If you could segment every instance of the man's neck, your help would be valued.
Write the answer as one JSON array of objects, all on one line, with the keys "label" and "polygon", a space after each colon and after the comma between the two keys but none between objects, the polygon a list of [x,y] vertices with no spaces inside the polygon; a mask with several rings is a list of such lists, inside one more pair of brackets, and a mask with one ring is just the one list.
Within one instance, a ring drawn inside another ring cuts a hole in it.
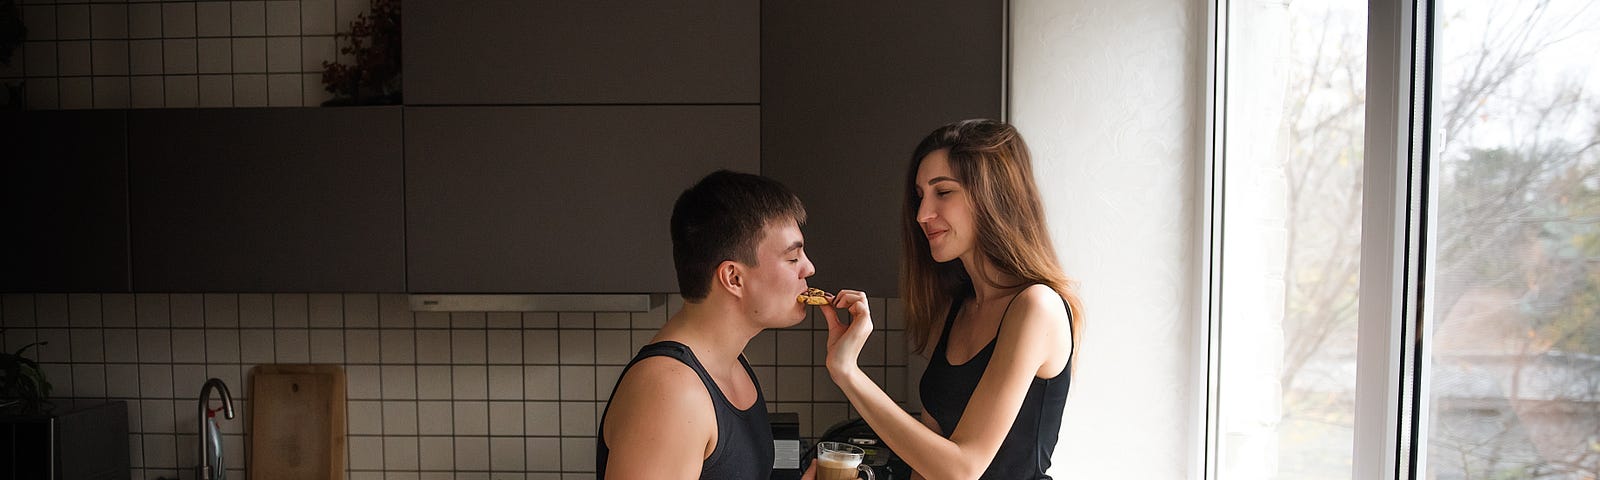
[{"label": "man's neck", "polygon": [[715,298],[710,298],[697,303],[685,303],[682,309],[672,316],[655,336],[651,342],[670,340],[685,344],[693,350],[697,358],[709,369],[727,369],[737,365],[737,359],[749,342],[762,329],[753,324],[738,307],[737,303]]}]

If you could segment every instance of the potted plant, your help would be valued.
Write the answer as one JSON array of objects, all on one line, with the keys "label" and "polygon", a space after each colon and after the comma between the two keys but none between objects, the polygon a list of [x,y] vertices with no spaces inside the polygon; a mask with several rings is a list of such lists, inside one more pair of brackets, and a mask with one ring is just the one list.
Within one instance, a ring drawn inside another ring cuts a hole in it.
[{"label": "potted plant", "polygon": [[51,386],[36,361],[26,356],[28,350],[48,343],[38,342],[24,346],[13,353],[0,352],[0,438],[9,438],[10,442],[0,442],[0,465],[8,465],[11,478],[48,478],[64,480],[112,478],[127,474],[129,465],[126,403],[119,401],[63,402],[59,405],[50,400]]},{"label": "potted plant", "polygon": [[[0,65],[10,66],[15,52],[23,43],[26,38],[27,30],[22,18],[18,0],[0,0]],[[13,82],[5,82],[5,95],[0,97],[0,108],[7,108],[20,109],[23,101],[23,85],[20,79]]]},{"label": "potted plant", "polygon": [[337,36],[348,40],[349,44],[340,49],[341,53],[350,56],[354,63],[349,65],[338,62],[323,62],[324,70],[322,80],[326,90],[336,97],[323,103],[325,106],[346,105],[385,105],[401,103],[401,70],[402,65],[401,32],[401,0],[372,0],[371,11],[360,15],[351,23],[349,34],[341,33]]},{"label": "potted plant", "polygon": [[37,362],[25,356],[26,350],[49,343],[47,342],[36,342],[22,347],[14,353],[0,352],[0,413],[15,415],[30,415],[44,412],[50,404],[48,400],[52,387],[41,371]]}]

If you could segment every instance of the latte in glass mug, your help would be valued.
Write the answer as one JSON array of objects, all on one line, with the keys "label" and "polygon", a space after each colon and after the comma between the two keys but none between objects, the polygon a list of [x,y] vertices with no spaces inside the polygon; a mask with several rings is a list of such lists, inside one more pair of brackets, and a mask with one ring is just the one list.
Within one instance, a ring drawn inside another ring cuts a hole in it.
[{"label": "latte in glass mug", "polygon": [[861,448],[847,444],[835,442],[820,442],[817,447],[817,456],[815,461],[817,475],[816,480],[858,480],[858,473],[864,473],[867,480],[874,480],[874,474],[870,467],[862,464],[865,453]]}]

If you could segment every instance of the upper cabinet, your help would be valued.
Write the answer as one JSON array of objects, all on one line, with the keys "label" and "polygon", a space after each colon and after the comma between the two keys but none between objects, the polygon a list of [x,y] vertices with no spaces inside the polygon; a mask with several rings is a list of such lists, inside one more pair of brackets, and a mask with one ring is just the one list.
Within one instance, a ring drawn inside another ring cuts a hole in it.
[{"label": "upper cabinet", "polygon": [[[968,118],[1000,118],[1003,99],[1005,2],[952,0],[920,2],[826,1],[763,1],[761,11],[761,134],[762,172],[791,186],[806,204],[811,217],[804,229],[808,252],[819,270],[811,283],[830,288],[859,288],[875,295],[897,296],[903,183],[913,150],[922,137],[940,125]],[[814,171],[837,172],[815,176]]]},{"label": "upper cabinet", "polygon": [[401,118],[400,107],[304,108],[145,110],[130,111],[129,146],[134,290],[156,292],[405,291]]},{"label": "upper cabinet", "polygon": [[6,132],[4,153],[0,155],[0,209],[8,226],[0,237],[0,292],[124,292],[129,291],[126,134],[127,112],[119,110],[94,111],[0,112],[0,131]]},{"label": "upper cabinet", "polygon": [[719,168],[756,173],[759,167],[759,112],[756,106],[572,106],[564,107],[431,107],[406,109],[407,265],[411,292],[451,293],[466,292],[647,293],[676,291],[668,221],[676,196],[704,175]]},{"label": "upper cabinet", "polygon": [[407,104],[696,104],[757,103],[760,98],[760,3],[747,0],[662,0],[622,1],[493,0],[468,2],[421,2],[406,5],[405,92]]}]

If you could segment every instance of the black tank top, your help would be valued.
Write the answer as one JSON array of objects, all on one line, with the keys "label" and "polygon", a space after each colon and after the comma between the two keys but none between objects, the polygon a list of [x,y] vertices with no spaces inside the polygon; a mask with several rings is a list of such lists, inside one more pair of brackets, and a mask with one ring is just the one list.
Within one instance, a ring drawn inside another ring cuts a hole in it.
[{"label": "black tank top", "polygon": [[[652,356],[667,356],[682,362],[697,373],[712,399],[718,430],[717,440],[712,454],[702,462],[700,479],[768,479],[774,464],[774,443],[765,403],[758,380],[743,355],[738,358],[754,385],[758,397],[748,410],[737,409],[723,394],[689,347],[675,341],[663,341],[645,346],[630,362],[619,377],[619,381],[634,364]],[[597,434],[597,478],[604,478],[609,451],[604,438],[604,413]]]},{"label": "black tank top", "polygon": [[[1046,473],[1051,464],[1051,458],[1057,442],[1071,375],[1071,359],[1061,372],[1051,379],[1033,378],[1016,419],[990,465],[980,478],[999,480],[1051,479]],[[964,300],[958,297],[952,304],[941,335],[920,382],[919,394],[926,411],[935,419],[946,439],[954,432],[993,354],[999,335],[971,359],[962,365],[950,365],[946,352],[951,326]]]}]

